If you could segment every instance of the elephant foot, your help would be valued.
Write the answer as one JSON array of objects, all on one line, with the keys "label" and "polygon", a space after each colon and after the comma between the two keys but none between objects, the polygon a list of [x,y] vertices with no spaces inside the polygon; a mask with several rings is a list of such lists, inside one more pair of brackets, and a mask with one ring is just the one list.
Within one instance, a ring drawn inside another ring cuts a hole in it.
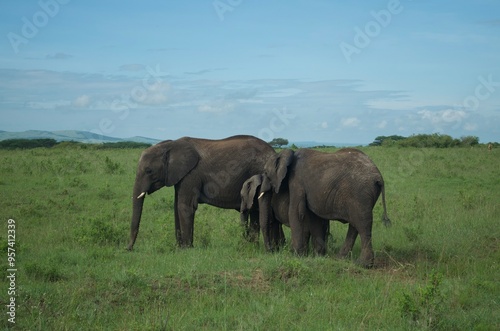
[{"label": "elephant foot", "polygon": [[369,269],[373,268],[374,266],[374,260],[368,261],[366,261],[359,259],[356,262],[356,264],[364,268]]},{"label": "elephant foot", "polygon": [[304,249],[294,249],[293,252],[298,256],[306,256],[308,255],[308,251],[307,248],[302,248]]},{"label": "elephant foot", "polygon": [[318,249],[314,251],[314,254],[317,256],[325,256],[326,254],[326,249]]},{"label": "elephant foot", "polygon": [[252,233],[247,231],[243,233],[243,236],[246,240],[247,241],[251,243],[258,243],[259,237],[258,233]]},{"label": "elephant foot", "polygon": [[356,261],[356,264],[368,269],[373,268],[374,264],[374,255],[371,251],[370,253],[362,254],[360,258]]},{"label": "elephant foot", "polygon": [[347,251],[341,250],[340,252],[336,254],[336,257],[340,259],[345,259],[349,258],[350,252],[351,251]]}]

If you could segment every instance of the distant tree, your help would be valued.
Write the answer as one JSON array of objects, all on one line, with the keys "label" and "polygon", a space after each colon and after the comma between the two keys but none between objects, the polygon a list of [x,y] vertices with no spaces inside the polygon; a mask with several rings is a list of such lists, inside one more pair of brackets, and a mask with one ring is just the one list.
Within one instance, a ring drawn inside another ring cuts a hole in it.
[{"label": "distant tree", "polygon": [[425,147],[441,148],[462,147],[467,147],[479,145],[479,138],[475,136],[464,136],[459,139],[455,139],[449,135],[437,133],[431,134],[416,134],[406,137],[396,135],[388,136],[378,136],[369,146],[394,146],[394,145],[402,147],[416,147],[420,148]]},{"label": "distant tree", "polygon": [[57,141],[53,139],[10,139],[6,140],[0,141],[0,149],[29,149],[43,147],[49,148],[55,146],[57,143]]},{"label": "distant tree", "polygon": [[269,142],[269,143],[272,147],[276,148],[280,148],[289,144],[289,141],[287,139],[281,138],[276,138]]},{"label": "distant tree", "polygon": [[369,146],[380,146],[382,145],[387,146],[394,145],[394,141],[395,142],[406,139],[406,137],[397,135],[393,135],[389,136],[377,136],[372,143],[369,144]]},{"label": "distant tree", "polygon": [[405,147],[423,147],[446,148],[460,146],[462,145],[459,139],[453,139],[451,136],[443,134],[435,133],[433,134],[421,134],[413,135],[399,142],[398,141],[398,145]]},{"label": "distant tree", "polygon": [[459,139],[461,140],[461,145],[465,147],[471,147],[479,144],[479,138],[475,136],[463,136]]}]

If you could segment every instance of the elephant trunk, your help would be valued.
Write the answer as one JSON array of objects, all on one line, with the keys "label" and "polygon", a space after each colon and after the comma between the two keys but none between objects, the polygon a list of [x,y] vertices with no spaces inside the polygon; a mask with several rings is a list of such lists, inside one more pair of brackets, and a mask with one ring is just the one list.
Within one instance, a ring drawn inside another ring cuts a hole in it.
[{"label": "elephant trunk", "polygon": [[131,224],[130,233],[130,240],[127,248],[130,252],[132,250],[138,234],[139,228],[142,212],[145,196],[145,192],[141,191],[137,182],[134,186],[132,201],[133,199],[132,208],[133,208]]},{"label": "elephant trunk", "polygon": [[263,192],[265,194],[260,194],[258,199],[259,201],[259,219],[261,231],[263,235],[263,238],[265,245],[267,251],[273,251],[275,247],[274,246],[274,239],[276,239],[272,236],[277,234],[272,231],[272,225],[273,225],[272,221],[273,215],[272,217],[271,200],[272,194]]}]

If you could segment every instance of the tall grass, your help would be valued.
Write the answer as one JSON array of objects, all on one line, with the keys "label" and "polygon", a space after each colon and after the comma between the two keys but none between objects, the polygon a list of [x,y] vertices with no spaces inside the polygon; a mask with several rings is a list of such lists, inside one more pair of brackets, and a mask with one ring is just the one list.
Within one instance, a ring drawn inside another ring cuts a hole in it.
[{"label": "tall grass", "polygon": [[[7,219],[14,218],[17,225],[17,328],[28,330],[365,330],[500,330],[500,284],[498,280],[500,255],[499,205],[500,197],[500,153],[477,149],[457,149],[363,148],[378,166],[385,178],[388,210],[394,226],[387,229],[381,225],[382,208],[378,202],[374,212],[373,242],[376,253],[376,269],[362,270],[349,260],[339,260],[333,257],[341,246],[347,231],[347,226],[333,221],[327,257],[295,257],[286,249],[274,254],[265,253],[263,247],[243,240],[238,212],[201,205],[196,216],[194,249],[180,249],[175,246],[173,216],[173,188],[165,188],[146,198],[140,233],[133,253],[125,251],[130,227],[132,185],[140,150],[86,150],[75,147],[16,151],[0,151],[0,207],[3,230],[0,234],[0,248],[7,253]],[[7,278],[1,277],[1,305],[7,304]],[[351,257],[354,261],[361,251],[357,241]],[[10,326],[4,313],[0,324],[3,328]],[[4,253],[1,265],[6,269],[7,259]]]}]

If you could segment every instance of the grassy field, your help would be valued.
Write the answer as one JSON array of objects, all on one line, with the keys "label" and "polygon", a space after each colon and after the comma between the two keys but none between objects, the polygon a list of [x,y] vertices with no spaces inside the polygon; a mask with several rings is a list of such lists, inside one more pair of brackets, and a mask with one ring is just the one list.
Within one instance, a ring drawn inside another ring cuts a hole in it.
[{"label": "grassy field", "polygon": [[[16,224],[16,327],[20,330],[500,330],[500,149],[489,152],[484,148],[424,149],[371,147],[362,149],[375,161],[385,178],[388,210],[393,226],[384,229],[380,200],[375,208],[373,237],[377,268],[369,270],[359,268],[353,262],[333,258],[345,238],[347,226],[333,221],[328,257],[295,257],[287,249],[275,254],[264,253],[263,245],[250,244],[242,238],[238,212],[201,205],[196,215],[195,228],[195,249],[178,249],[175,244],[173,214],[173,188],[164,188],[146,199],[140,233],[133,252],[126,251],[131,215],[131,194],[136,164],[142,150],[101,150],[55,147],[20,151],[0,151],[1,264],[5,273],[8,268],[7,221],[14,218]],[[0,324],[2,328],[9,328],[7,311],[9,279],[2,277],[0,282],[2,311]],[[359,238],[351,257],[354,261],[359,255]]]}]

